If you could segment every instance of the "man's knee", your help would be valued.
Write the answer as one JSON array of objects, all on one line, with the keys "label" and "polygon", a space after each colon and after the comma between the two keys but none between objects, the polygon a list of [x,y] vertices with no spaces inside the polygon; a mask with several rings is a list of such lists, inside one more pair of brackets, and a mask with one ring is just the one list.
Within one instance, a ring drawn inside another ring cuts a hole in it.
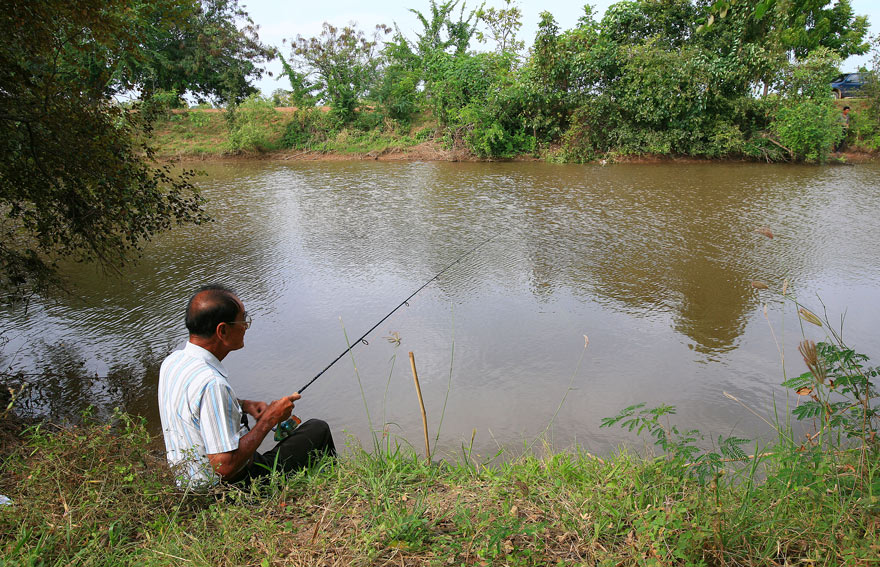
[{"label": "man's knee", "polygon": [[324,420],[318,419],[310,419],[300,425],[295,432],[300,437],[308,440],[312,450],[318,450],[333,453],[335,453],[335,448],[330,427]]},{"label": "man's knee", "polygon": [[325,429],[329,430],[329,425],[324,420],[316,418],[312,418],[302,423],[300,427],[306,428]]},{"label": "man's knee", "polygon": [[328,424],[323,420],[314,418],[306,421],[299,426],[298,430],[305,432],[309,432],[310,434],[319,435],[330,434],[330,429]]}]

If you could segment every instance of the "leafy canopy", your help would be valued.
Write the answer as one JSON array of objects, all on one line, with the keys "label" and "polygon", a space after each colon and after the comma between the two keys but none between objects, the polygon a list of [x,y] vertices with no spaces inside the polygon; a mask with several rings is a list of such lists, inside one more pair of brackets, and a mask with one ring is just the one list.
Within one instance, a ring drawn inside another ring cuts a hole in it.
[{"label": "leafy canopy", "polygon": [[[239,32],[234,21],[243,14],[233,0],[161,0],[132,2],[120,0],[3,0],[0,9],[0,143],[0,296],[4,302],[60,284],[58,268],[61,260],[96,261],[110,270],[124,265],[158,232],[176,223],[206,221],[202,200],[191,182],[191,172],[173,175],[169,167],[155,163],[149,142],[154,106],[149,95],[161,89],[188,90],[221,99],[238,97],[251,89],[247,79],[258,74],[253,65],[268,54],[248,32]],[[132,111],[123,110],[112,97],[135,90],[146,99]]]},{"label": "leafy canopy", "polygon": [[345,123],[352,120],[360,100],[369,92],[375,81],[378,65],[377,48],[381,36],[392,30],[384,25],[377,26],[371,39],[353,25],[339,28],[325,22],[320,36],[308,38],[297,36],[292,43],[292,59],[297,66],[286,64],[286,72],[295,87],[308,85],[308,91],[314,93],[316,98],[326,103]]},{"label": "leafy canopy", "polygon": [[[262,77],[264,71],[259,65],[276,57],[275,49],[260,43],[256,28],[245,12],[238,5],[238,0],[191,0],[172,4],[140,0],[131,6],[134,27],[142,42],[140,52],[125,52],[114,74],[123,88],[140,88],[146,96],[158,91],[169,91],[181,96],[189,91],[199,102],[209,98],[219,102],[239,102],[258,91],[250,82]],[[174,25],[169,27],[163,23],[169,13],[176,13]]]}]

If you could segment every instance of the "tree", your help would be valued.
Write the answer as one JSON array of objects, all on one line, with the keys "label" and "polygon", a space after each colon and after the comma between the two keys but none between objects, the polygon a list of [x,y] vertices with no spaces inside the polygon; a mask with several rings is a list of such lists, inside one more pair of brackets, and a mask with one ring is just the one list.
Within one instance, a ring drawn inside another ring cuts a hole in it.
[{"label": "tree", "polygon": [[476,32],[479,21],[479,13],[482,7],[471,11],[465,19],[466,2],[462,2],[457,19],[453,19],[452,15],[460,0],[448,0],[438,5],[435,0],[430,0],[430,19],[416,9],[409,9],[419,20],[423,27],[422,33],[417,35],[415,46],[416,53],[424,60],[437,53],[444,52],[465,53]]},{"label": "tree", "polygon": [[837,73],[840,60],[836,53],[828,48],[818,48],[804,59],[787,65],[781,72],[778,88],[783,97],[774,114],[770,129],[796,159],[822,162],[826,161],[835,142],[839,140],[841,134],[840,111],[833,103],[828,84]]},{"label": "tree", "polygon": [[632,0],[619,2],[609,7],[602,20],[603,34],[614,43],[629,45],[639,44],[651,38],[656,42],[672,47],[680,47],[687,43],[693,31],[697,10],[691,0]]},{"label": "tree", "polygon": [[317,86],[309,80],[308,73],[299,72],[279,53],[279,58],[282,64],[283,71],[281,77],[287,77],[291,86],[291,90],[288,97],[291,104],[299,108],[304,108],[314,106],[316,100],[312,92]]},{"label": "tree", "polygon": [[452,54],[442,53],[433,58],[429,71],[432,78],[432,95],[430,101],[437,120],[443,125],[451,125],[457,122],[459,111],[467,105],[473,103],[485,105],[502,77],[506,74],[509,64],[493,53],[466,53]]},{"label": "tree", "polygon": [[[190,93],[201,101],[209,98],[219,102],[237,102],[256,92],[250,81],[260,78],[265,71],[258,65],[275,57],[275,50],[260,43],[254,26],[236,0],[183,0],[178,2],[143,0],[135,0],[126,4],[113,3],[101,17],[115,22],[119,44],[106,43],[99,37],[84,39],[90,47],[88,51],[65,50],[65,65],[88,70],[89,80],[102,83],[107,95],[136,91],[140,98],[146,99],[159,92],[171,92],[178,96]],[[14,17],[27,26],[28,12]]]},{"label": "tree", "polygon": [[584,104],[603,76],[603,61],[607,58],[605,49],[597,49],[599,38],[599,28],[594,20],[591,7],[586,5],[582,16],[574,29],[561,32],[553,16],[548,12],[542,12],[531,55],[519,75],[518,82],[521,86],[519,101],[521,106],[520,113],[525,123],[537,138],[549,142],[556,140],[567,127],[569,116],[578,105]]},{"label": "tree", "polygon": [[358,103],[369,92],[376,78],[376,71],[380,62],[376,52],[380,37],[385,34],[390,33],[391,29],[383,25],[377,25],[373,37],[368,39],[364,32],[351,25],[340,29],[325,22],[321,33],[318,37],[306,38],[298,36],[292,41],[292,58],[303,71],[298,80],[309,78],[316,96],[330,106],[344,123],[353,120]]},{"label": "tree", "polygon": [[397,120],[408,121],[418,110],[423,97],[419,87],[422,72],[420,58],[413,52],[410,44],[399,30],[396,31],[392,41],[386,42],[382,52],[381,77],[375,85],[371,97],[379,103],[387,116]]},{"label": "tree", "polygon": [[[138,86],[133,79],[115,75],[124,60],[145,57],[143,29],[131,24],[139,16],[136,9],[123,0],[3,0],[0,12],[3,33],[0,37],[0,254],[0,297],[5,302],[60,284],[59,260],[96,261],[110,270],[128,263],[152,236],[176,223],[206,221],[198,191],[190,182],[191,172],[173,176],[169,167],[156,164],[149,144],[150,106],[141,106],[139,112],[127,112],[113,102],[112,95],[124,88]],[[148,11],[154,28],[173,29],[185,12],[175,0],[157,0]]]},{"label": "tree", "polygon": [[736,2],[728,0],[715,0],[703,17],[703,23],[696,28],[702,37],[700,43],[733,56],[744,73],[744,80],[752,84],[763,83],[765,97],[777,73],[792,60],[804,60],[814,51],[823,47],[843,59],[851,55],[866,53],[870,46],[865,42],[868,24],[866,16],[855,16],[849,0],[838,0],[829,8],[830,0],[747,0]]},{"label": "tree", "polygon": [[[515,37],[522,25],[522,13],[518,6],[511,0],[504,0],[506,7],[499,9],[492,7],[478,10],[477,17],[486,24],[489,32],[488,36],[495,44],[497,53],[502,54],[510,52],[517,56],[524,48],[524,42]],[[480,41],[485,41],[488,35],[478,31],[477,36]]]},{"label": "tree", "polygon": [[730,0],[715,0],[703,25],[710,26],[727,18],[744,20],[749,24],[745,28],[747,34],[746,41],[759,41],[765,38],[775,43],[779,48],[798,59],[805,58],[814,50],[823,46],[843,59],[853,55],[860,55],[868,52],[870,45],[865,41],[868,29],[867,16],[855,16],[850,0],[832,0],[824,0],[748,0],[737,2]]},{"label": "tree", "polygon": [[259,65],[274,58],[276,54],[275,49],[263,45],[259,40],[256,28],[246,13],[238,5],[238,0],[191,0],[182,2],[172,10],[182,11],[175,25],[169,28],[161,25],[164,14],[156,14],[157,2],[142,0],[131,7],[136,12],[146,12],[150,17],[139,16],[136,22],[138,33],[144,38],[143,48],[136,56],[124,58],[115,72],[123,86],[139,85],[147,96],[160,90],[173,92],[179,96],[188,92],[200,100],[211,98],[219,102],[239,102],[258,91],[250,82],[260,78],[265,71]]}]

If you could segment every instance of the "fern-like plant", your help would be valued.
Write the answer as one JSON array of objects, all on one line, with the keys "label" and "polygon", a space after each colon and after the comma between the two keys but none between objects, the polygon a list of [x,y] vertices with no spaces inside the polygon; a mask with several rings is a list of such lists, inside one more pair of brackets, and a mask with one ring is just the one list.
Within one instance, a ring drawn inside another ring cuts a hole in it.
[{"label": "fern-like plant", "polygon": [[623,428],[640,435],[646,431],[654,440],[654,444],[664,451],[664,468],[673,475],[683,470],[703,483],[717,475],[729,461],[745,461],[748,457],[741,447],[751,440],[733,436],[725,437],[720,435],[717,441],[717,451],[706,451],[697,443],[706,439],[700,431],[695,429],[680,431],[676,425],[661,421],[663,417],[676,414],[676,407],[664,404],[653,408],[645,409],[645,402],[624,408],[617,416],[603,418],[601,427],[608,427],[618,424]]}]

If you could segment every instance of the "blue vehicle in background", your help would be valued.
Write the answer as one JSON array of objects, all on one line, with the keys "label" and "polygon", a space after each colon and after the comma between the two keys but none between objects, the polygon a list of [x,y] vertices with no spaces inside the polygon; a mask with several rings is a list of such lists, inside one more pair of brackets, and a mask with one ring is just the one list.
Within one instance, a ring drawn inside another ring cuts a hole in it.
[{"label": "blue vehicle in background", "polygon": [[866,73],[847,73],[841,75],[831,82],[832,91],[835,99],[839,99],[848,97],[859,96],[861,88],[863,87],[866,79]]}]

